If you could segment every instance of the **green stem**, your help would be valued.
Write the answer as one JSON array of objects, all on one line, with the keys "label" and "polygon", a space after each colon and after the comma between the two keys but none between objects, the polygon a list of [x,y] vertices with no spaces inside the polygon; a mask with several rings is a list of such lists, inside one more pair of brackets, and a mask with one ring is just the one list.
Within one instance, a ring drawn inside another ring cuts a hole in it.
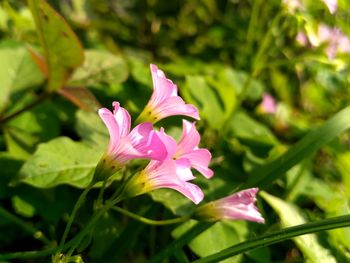
[{"label": "green stem", "polygon": [[261,1],[255,0],[254,2],[253,0],[253,5],[252,10],[248,27],[246,40],[248,43],[248,44],[252,46],[253,37],[255,34],[256,27],[255,27],[257,22],[259,18],[258,13]]},{"label": "green stem", "polygon": [[14,223],[20,227],[28,233],[33,235],[34,237],[42,242],[47,245],[51,243],[50,240],[47,239],[42,232],[36,229],[21,219],[16,216],[12,214],[6,210],[4,208],[0,207],[0,216],[1,218],[5,218],[10,221]]},{"label": "green stem", "polygon": [[127,210],[116,206],[111,209],[117,211],[127,216],[146,224],[153,225],[157,225],[157,226],[174,224],[181,223],[186,221],[190,219],[190,217],[186,216],[172,219],[164,220],[155,220],[149,219],[133,213]]},{"label": "green stem", "polygon": [[102,207],[95,215],[90,221],[84,228],[80,233],[79,238],[76,239],[72,246],[71,246],[67,255],[69,258],[74,252],[74,251],[79,245],[85,236],[87,234],[92,230],[96,223],[99,218],[110,209],[122,200],[122,199],[120,196],[115,199],[111,201],[107,201],[105,206]]},{"label": "green stem", "polygon": [[[245,99],[249,89],[251,83],[253,79],[259,75],[261,71],[264,67],[259,66],[261,65],[262,57],[267,54],[266,49],[268,48],[272,38],[272,32],[276,25],[279,21],[283,14],[282,12],[279,12],[274,18],[271,23],[267,32],[264,37],[260,46],[255,56],[252,64],[253,64],[252,68],[249,75],[245,81],[243,85],[242,89],[240,93],[237,97],[237,105],[231,109],[231,110],[228,116],[227,120],[231,120],[239,107],[239,106],[244,100]],[[230,121],[226,121],[222,130],[224,135],[228,133],[227,132],[229,128],[231,123]],[[257,63],[260,62],[259,64]]]},{"label": "green stem", "polygon": [[62,246],[65,242],[70,230],[76,214],[81,206],[85,201],[85,199],[88,193],[92,188],[94,185],[94,183],[90,183],[89,185],[82,193],[79,197],[78,200],[75,205],[71,214],[68,222],[65,229],[61,240],[59,245]]},{"label": "green stem", "polygon": [[98,195],[97,202],[96,200],[97,207],[101,206],[103,203],[103,197],[107,182],[108,178],[106,178],[103,182],[103,183]]},{"label": "green stem", "polygon": [[107,211],[117,204],[122,198],[117,198],[109,202],[96,213],[81,232],[80,232],[72,239],[66,243],[55,247],[40,251],[29,251],[10,253],[4,254],[0,254],[0,260],[5,260],[25,258],[34,258],[43,257],[59,253],[69,248],[76,247],[96,223],[101,216]]},{"label": "green stem", "polygon": [[346,215],[318,221],[282,229],[278,231],[271,233],[266,234],[251,240],[244,242],[238,244],[214,254],[197,260],[192,263],[201,263],[218,262],[220,261],[248,251],[257,248],[266,246],[292,238],[298,236],[302,235],[336,228],[349,227],[350,225],[350,215]]}]

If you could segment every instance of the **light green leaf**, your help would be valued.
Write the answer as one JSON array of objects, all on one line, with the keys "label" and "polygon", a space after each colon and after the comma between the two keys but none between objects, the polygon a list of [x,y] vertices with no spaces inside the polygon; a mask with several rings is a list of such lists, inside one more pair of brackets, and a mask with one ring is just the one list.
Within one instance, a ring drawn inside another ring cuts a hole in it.
[{"label": "light green leaf", "polygon": [[85,53],[85,59],[84,64],[76,69],[69,82],[69,86],[94,86],[105,83],[112,84],[118,83],[122,82],[126,80],[128,76],[128,69],[126,63],[123,58],[116,56],[108,51],[96,50],[87,50]]},{"label": "light green leaf", "polygon": [[27,217],[31,217],[33,216],[35,212],[35,208],[29,203],[25,200],[19,197],[20,196],[15,196],[13,197],[12,198],[12,203],[14,208],[17,213],[18,214]]},{"label": "light green leaf", "polygon": [[223,123],[224,110],[221,106],[218,98],[214,91],[207,83],[204,77],[200,76],[186,76],[186,86],[189,91],[190,95],[196,103],[200,110],[202,117],[206,119],[212,128],[220,129]]},{"label": "light green leaf", "polygon": [[0,56],[1,60],[0,71],[0,113],[5,109],[9,102],[11,94],[17,93],[26,89],[30,87],[38,85],[43,82],[44,78],[42,74],[36,65],[32,60],[27,50],[23,48],[19,48],[13,49],[8,48],[4,49],[0,49]]},{"label": "light green leaf", "polygon": [[[46,141],[58,136],[60,127],[59,126],[57,114],[55,107],[50,102],[45,102],[40,105],[23,113],[10,121],[4,126],[4,136],[8,151],[14,156],[24,159],[28,158],[35,149],[36,145],[42,141]],[[33,96],[28,96],[24,99],[23,104],[26,104],[26,100],[30,100]]]},{"label": "light green leaf", "polygon": [[[237,243],[244,241],[248,231],[246,222],[242,221],[221,221],[216,223],[208,229],[203,232],[195,238],[189,243],[191,250],[201,257],[204,257],[220,251],[229,247]],[[192,227],[193,227],[196,221],[190,221],[183,224],[174,230],[171,234],[176,238],[181,236]],[[227,263],[232,262],[240,262],[241,258],[240,256],[222,261]]]},{"label": "light green leaf", "polygon": [[29,0],[28,2],[35,21],[40,40],[44,50],[44,54],[48,71],[48,85],[47,87],[49,91],[54,91],[60,89],[64,84],[74,69],[83,63],[84,56],[82,47],[78,39],[72,30],[63,18],[44,0]]},{"label": "light green leaf", "polygon": [[350,198],[350,151],[343,153],[337,153],[336,158],[335,165],[342,177],[345,188],[345,192],[346,192],[348,198]]},{"label": "light green leaf", "polygon": [[91,181],[95,167],[103,152],[92,148],[81,142],[75,142],[66,137],[60,137],[47,143],[40,144],[37,150],[31,158],[24,164],[19,173],[20,177],[19,180],[21,181],[37,187],[46,188],[53,187],[62,184],[67,184],[82,188],[87,186]]},{"label": "light green leaf", "polygon": [[266,126],[250,117],[249,115],[242,111],[235,114],[231,123],[232,123],[229,131],[232,132],[232,136],[236,137],[241,140],[247,142],[252,143],[256,145],[278,145],[278,141],[270,130]]},{"label": "light green leaf", "polygon": [[92,147],[102,150],[107,149],[107,145],[109,138],[108,130],[97,113],[95,112],[88,112],[83,110],[79,110],[76,114],[76,131],[85,142]]},{"label": "light green leaf", "polygon": [[[336,263],[336,260],[330,252],[330,251],[320,245],[315,234],[309,234],[292,238],[299,248],[303,253],[306,258],[311,262],[316,263]],[[289,227],[306,223],[306,221],[301,212],[294,204],[288,203],[284,201],[265,192],[260,192],[260,194],[273,208],[280,217],[282,227]]]}]

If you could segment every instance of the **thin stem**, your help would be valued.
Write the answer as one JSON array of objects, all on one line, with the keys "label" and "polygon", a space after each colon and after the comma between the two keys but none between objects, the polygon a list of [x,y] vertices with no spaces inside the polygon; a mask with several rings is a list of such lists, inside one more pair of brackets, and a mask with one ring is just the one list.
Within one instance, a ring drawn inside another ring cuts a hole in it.
[{"label": "thin stem", "polygon": [[105,191],[108,178],[104,180],[101,188],[99,192],[98,197],[96,202],[97,206],[98,207],[103,204],[103,199],[104,191]]},{"label": "thin stem", "polygon": [[21,109],[9,115],[2,118],[0,118],[0,125],[5,123],[16,117],[26,111],[34,107],[50,97],[50,94],[46,93],[44,93],[36,98],[36,100],[35,100]]},{"label": "thin stem", "polygon": [[[264,37],[260,46],[255,56],[252,64],[253,64],[252,68],[249,75],[245,81],[244,83],[241,91],[237,98],[237,105],[231,109],[231,110],[228,116],[227,120],[231,120],[239,107],[239,106],[244,100],[245,99],[249,89],[251,83],[253,79],[259,75],[261,71],[264,67],[260,66],[261,64],[262,57],[266,54],[265,50],[269,47],[270,39],[271,41],[272,32],[274,28],[279,21],[283,14],[282,12],[279,12],[274,18],[271,23],[267,32]],[[222,130],[223,130],[224,135],[227,134],[228,128],[229,130],[230,121],[226,121]],[[260,62],[258,65],[259,60]]]},{"label": "thin stem", "polygon": [[78,246],[81,242],[85,236],[87,234],[92,230],[95,225],[95,224],[100,217],[110,209],[122,200],[122,197],[120,196],[119,196],[111,201],[107,201],[106,203],[96,214],[79,234],[79,238],[75,239],[75,241],[71,247],[70,248],[68,254],[67,252],[67,257],[70,257],[74,252],[74,251]]},{"label": "thin stem", "polygon": [[85,201],[85,199],[88,193],[92,188],[94,185],[94,183],[90,183],[90,184],[82,193],[79,197],[78,200],[75,205],[71,214],[68,222],[65,229],[61,240],[59,245],[62,246],[65,242],[70,230],[76,214],[81,206]]},{"label": "thin stem", "polygon": [[133,213],[127,210],[120,207],[114,206],[116,207],[112,207],[112,209],[134,219],[146,224],[159,226],[163,225],[167,225],[181,223],[186,221],[190,219],[191,218],[187,216],[175,218],[174,219],[162,220],[155,220],[149,219]]},{"label": "thin stem", "polygon": [[249,44],[251,44],[256,29],[255,26],[258,19],[258,14],[260,1],[255,0],[254,2],[253,0],[253,5],[252,10],[248,27],[247,33],[246,40],[248,43]]},{"label": "thin stem", "polygon": [[302,235],[336,228],[349,227],[350,225],[350,215],[346,215],[318,221],[300,225],[287,228],[271,233],[266,234],[251,240],[244,242],[238,244],[214,254],[197,260],[192,263],[202,263],[217,262],[248,251],[257,248],[266,246],[292,238],[298,236]]},{"label": "thin stem", "polygon": [[105,204],[106,205],[99,210],[92,218],[81,232],[80,232],[72,239],[66,243],[55,247],[40,251],[31,251],[19,252],[4,254],[0,254],[0,260],[6,260],[24,258],[34,258],[43,257],[59,253],[67,249],[67,248],[76,247],[90,230],[98,220],[103,214],[114,206],[120,201],[123,200],[119,197]]},{"label": "thin stem", "polygon": [[51,243],[49,239],[47,239],[43,233],[32,226],[28,224],[24,221],[6,210],[4,208],[0,207],[0,216],[1,218],[5,218],[14,223],[20,227],[28,233],[33,235],[34,237],[42,242],[47,245]]}]

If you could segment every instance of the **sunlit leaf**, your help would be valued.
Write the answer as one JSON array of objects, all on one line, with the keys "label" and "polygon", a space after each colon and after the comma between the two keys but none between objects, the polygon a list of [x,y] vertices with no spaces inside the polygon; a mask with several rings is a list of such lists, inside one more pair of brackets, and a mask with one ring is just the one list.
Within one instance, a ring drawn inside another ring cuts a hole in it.
[{"label": "sunlit leaf", "polygon": [[54,91],[60,89],[69,77],[74,69],[83,63],[84,57],[83,50],[78,39],[72,30],[63,18],[44,0],[29,0],[29,5],[34,18],[41,43],[44,50],[44,55],[48,71],[48,84],[47,89],[50,91]]},{"label": "sunlit leaf", "polygon": [[115,55],[106,51],[94,50],[87,50],[85,53],[85,58],[84,62],[82,66],[78,67],[72,76],[68,84],[70,86],[93,86],[101,84],[112,84],[119,83],[125,81],[128,76],[128,69],[126,63],[122,57],[115,56]]},{"label": "sunlit leaf", "polygon": [[84,87],[63,87],[57,92],[61,95],[73,103],[80,108],[85,110],[90,111],[96,112],[101,106],[99,102],[96,98],[91,91]]},{"label": "sunlit leaf", "polygon": [[75,142],[66,137],[60,137],[47,143],[40,144],[37,150],[33,155],[23,166],[19,173],[19,181],[24,182],[37,187],[46,188],[53,187],[62,184],[69,184],[78,187],[86,187],[92,179],[94,169],[102,153],[93,149],[85,144],[80,142]]},{"label": "sunlit leaf", "polygon": [[[325,248],[321,246],[315,234],[310,234],[292,238],[307,259],[311,262],[316,263],[327,263],[336,262],[336,260],[330,252],[330,251]],[[260,192],[261,196],[269,203],[280,217],[282,227],[289,227],[306,223],[306,220],[299,209],[295,205],[286,202],[280,199],[265,192]]]},{"label": "sunlit leaf", "polygon": [[5,49],[0,49],[0,56],[1,60],[0,69],[0,113],[8,106],[11,94],[18,93],[27,89],[28,88],[38,85],[43,82],[44,79],[43,76],[38,68],[32,60],[27,50],[23,48],[17,48],[13,49],[7,48]]}]

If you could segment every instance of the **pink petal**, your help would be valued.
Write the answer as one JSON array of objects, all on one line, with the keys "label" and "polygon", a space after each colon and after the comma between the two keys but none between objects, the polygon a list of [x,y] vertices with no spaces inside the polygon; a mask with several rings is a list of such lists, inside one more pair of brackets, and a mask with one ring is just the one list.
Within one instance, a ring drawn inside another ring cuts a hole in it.
[{"label": "pink petal", "polygon": [[195,148],[199,146],[198,145],[200,141],[200,136],[198,132],[195,127],[195,123],[192,123],[186,120],[183,120],[183,126],[182,135],[179,142],[177,147],[176,154],[177,156],[181,156],[183,154],[191,151]]},{"label": "pink petal", "polygon": [[200,119],[198,111],[196,107],[190,104],[185,104],[185,103],[182,98],[181,98],[177,96],[175,97],[170,97],[165,100],[159,105],[155,109],[156,114],[160,119],[164,118],[168,116],[182,115],[191,117],[198,120]]},{"label": "pink petal", "polygon": [[181,158],[185,158],[189,160],[190,160],[191,164],[193,167],[195,169],[208,179],[212,177],[214,173],[213,172],[208,166],[210,162],[211,158],[211,153],[206,149],[197,149],[182,155]]},{"label": "pink petal", "polygon": [[183,181],[187,181],[195,179],[191,171],[191,164],[189,160],[185,159],[180,159],[175,161],[176,163],[176,173],[181,180]]},{"label": "pink petal", "polygon": [[177,184],[172,185],[170,184],[167,186],[163,186],[165,187],[173,189],[179,192],[188,198],[193,202],[196,204],[200,203],[203,200],[204,196],[204,195],[201,189],[196,185],[191,183],[185,182],[181,185]]},{"label": "pink petal", "polygon": [[276,112],[276,108],[277,108],[275,99],[270,95],[269,94],[265,94],[264,93],[262,102],[261,104],[264,111],[264,112],[273,114],[274,113]]},{"label": "pink petal", "polygon": [[119,126],[112,113],[112,112],[105,108],[100,108],[102,109],[99,109],[98,113],[100,117],[106,126],[109,132],[110,137],[109,148],[111,150],[119,145],[120,139],[120,137]]},{"label": "pink petal", "polygon": [[322,0],[325,4],[329,10],[331,14],[334,14],[336,11],[338,7],[338,1],[336,0]]},{"label": "pink petal", "polygon": [[146,123],[142,123],[138,125],[130,132],[129,137],[134,148],[142,154],[142,158],[148,158],[161,161],[165,159],[168,154],[167,149],[162,141],[158,136],[153,129],[153,124],[148,122]]},{"label": "pink petal", "polygon": [[170,136],[165,133],[163,128],[160,128],[162,129],[158,132],[156,132],[158,136],[162,142],[165,146],[168,154],[167,157],[168,158],[172,158],[174,155],[176,151],[177,144],[175,140]]},{"label": "pink petal", "polygon": [[176,86],[171,80],[167,79],[163,71],[159,70],[156,65],[150,64],[152,76],[153,86],[154,91],[151,98],[151,103],[152,105],[156,105],[160,103],[166,99],[166,98],[174,96],[177,96],[177,88]]},{"label": "pink petal", "polygon": [[128,112],[128,111],[121,107],[120,106],[118,102],[113,102],[114,111],[113,112],[115,119],[118,124],[119,127],[120,137],[125,137],[130,131],[131,122],[131,118]]},{"label": "pink petal", "polygon": [[[179,163],[180,167],[178,169],[176,162],[170,159],[168,159],[161,163],[155,161],[151,161],[151,162],[145,169],[149,177],[150,183],[154,189],[164,188],[168,188],[173,189],[179,192],[197,204],[203,199],[204,195],[200,188],[193,184],[183,180],[184,179],[189,179],[191,176],[188,175],[188,171],[181,174],[186,168],[186,163]],[[180,166],[183,165],[183,167]]]},{"label": "pink petal", "polygon": [[259,212],[255,205],[256,199],[256,193],[258,192],[258,188],[251,188],[239,192],[227,197],[221,199],[215,202],[214,202],[218,208],[221,212],[223,218],[230,219],[242,219],[259,222],[260,223],[264,223],[264,219]]}]

